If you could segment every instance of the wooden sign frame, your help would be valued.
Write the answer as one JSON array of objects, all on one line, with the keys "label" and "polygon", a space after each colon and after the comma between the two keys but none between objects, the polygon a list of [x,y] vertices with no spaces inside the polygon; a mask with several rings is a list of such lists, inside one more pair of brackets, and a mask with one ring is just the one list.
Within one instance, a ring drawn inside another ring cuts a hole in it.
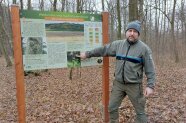
[{"label": "wooden sign frame", "polygon": [[13,38],[14,56],[15,69],[16,77],[16,93],[17,99],[18,117],[19,123],[26,123],[26,116],[25,99],[25,91],[24,78],[23,61],[22,53],[21,40],[21,34],[20,23],[19,6],[15,5],[13,5],[11,6],[11,10],[12,28]]},{"label": "wooden sign frame", "polygon": [[[13,36],[14,54],[15,71],[16,75],[16,91],[17,103],[18,115],[18,119],[19,123],[26,123],[26,113],[25,94],[25,86],[24,79],[23,60],[22,52],[21,41],[20,17],[19,12],[19,6],[17,5],[13,5],[12,4],[11,9],[12,28]],[[102,96],[103,114],[103,118],[104,122],[108,122],[109,120],[108,108],[109,96],[109,59],[108,57],[104,57],[103,60],[102,79],[102,88],[103,92]],[[109,16],[108,12],[102,12],[102,24],[103,36],[102,34],[103,40],[103,44],[109,43],[108,42],[109,38],[108,31],[108,20]]]},{"label": "wooden sign frame", "polygon": [[[104,57],[103,60],[102,78],[102,88],[103,92],[102,96],[103,112],[104,113],[103,116],[104,122],[107,122],[105,123],[109,122],[108,103],[109,105],[109,57]],[[102,12],[102,23],[103,35],[102,33],[103,40],[103,44],[107,44],[109,41],[109,36],[108,32],[109,28],[108,27],[109,23],[108,19],[109,21],[109,13],[107,12]]]}]

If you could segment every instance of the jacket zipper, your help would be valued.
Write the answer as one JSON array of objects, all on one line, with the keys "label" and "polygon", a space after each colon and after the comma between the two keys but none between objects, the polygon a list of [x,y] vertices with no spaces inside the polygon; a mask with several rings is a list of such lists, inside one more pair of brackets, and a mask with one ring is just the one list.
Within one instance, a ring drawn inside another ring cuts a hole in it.
[{"label": "jacket zipper", "polygon": [[[122,73],[122,78],[125,85],[126,83],[124,80],[124,71],[126,60],[124,60]],[[129,46],[126,53],[126,58],[128,55],[128,53],[131,45],[129,45]]]}]

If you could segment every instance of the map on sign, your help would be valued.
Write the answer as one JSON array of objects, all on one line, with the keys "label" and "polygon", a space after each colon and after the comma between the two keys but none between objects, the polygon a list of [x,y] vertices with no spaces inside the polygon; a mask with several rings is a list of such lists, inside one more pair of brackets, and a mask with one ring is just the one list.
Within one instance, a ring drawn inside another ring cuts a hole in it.
[{"label": "map on sign", "polygon": [[22,44],[23,58],[24,70],[48,69],[53,68],[78,67],[83,66],[87,66],[98,65],[97,60],[99,58],[95,58],[87,59],[82,61],[78,58],[76,56],[85,51],[90,50],[97,47],[102,46],[102,20],[101,15],[97,14],[85,14],[73,13],[51,12],[47,12],[22,10],[20,13],[21,30]]}]

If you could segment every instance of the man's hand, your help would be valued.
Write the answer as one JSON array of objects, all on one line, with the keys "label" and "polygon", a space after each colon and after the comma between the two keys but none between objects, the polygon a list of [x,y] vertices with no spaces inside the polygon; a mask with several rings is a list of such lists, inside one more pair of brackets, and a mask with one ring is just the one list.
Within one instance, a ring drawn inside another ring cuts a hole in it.
[{"label": "man's hand", "polygon": [[145,97],[148,97],[154,93],[154,90],[152,88],[146,87],[144,94]]},{"label": "man's hand", "polygon": [[86,59],[86,55],[85,52],[81,52],[83,53],[79,53],[81,54],[76,56],[76,57],[80,57],[82,59]]}]

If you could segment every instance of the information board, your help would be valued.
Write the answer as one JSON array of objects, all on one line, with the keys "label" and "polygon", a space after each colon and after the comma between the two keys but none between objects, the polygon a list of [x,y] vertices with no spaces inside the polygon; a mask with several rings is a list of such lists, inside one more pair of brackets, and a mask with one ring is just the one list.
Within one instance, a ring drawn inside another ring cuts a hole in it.
[{"label": "information board", "polygon": [[103,42],[102,41],[102,16],[99,14],[89,14],[71,13],[39,11],[35,11],[21,10],[20,13],[21,32],[23,60],[24,70],[48,69],[53,68],[77,67],[83,66],[87,66],[98,65],[97,60],[99,58],[95,58],[87,59],[82,61],[78,58],[76,56],[85,51],[90,50],[97,47],[102,46]]}]

